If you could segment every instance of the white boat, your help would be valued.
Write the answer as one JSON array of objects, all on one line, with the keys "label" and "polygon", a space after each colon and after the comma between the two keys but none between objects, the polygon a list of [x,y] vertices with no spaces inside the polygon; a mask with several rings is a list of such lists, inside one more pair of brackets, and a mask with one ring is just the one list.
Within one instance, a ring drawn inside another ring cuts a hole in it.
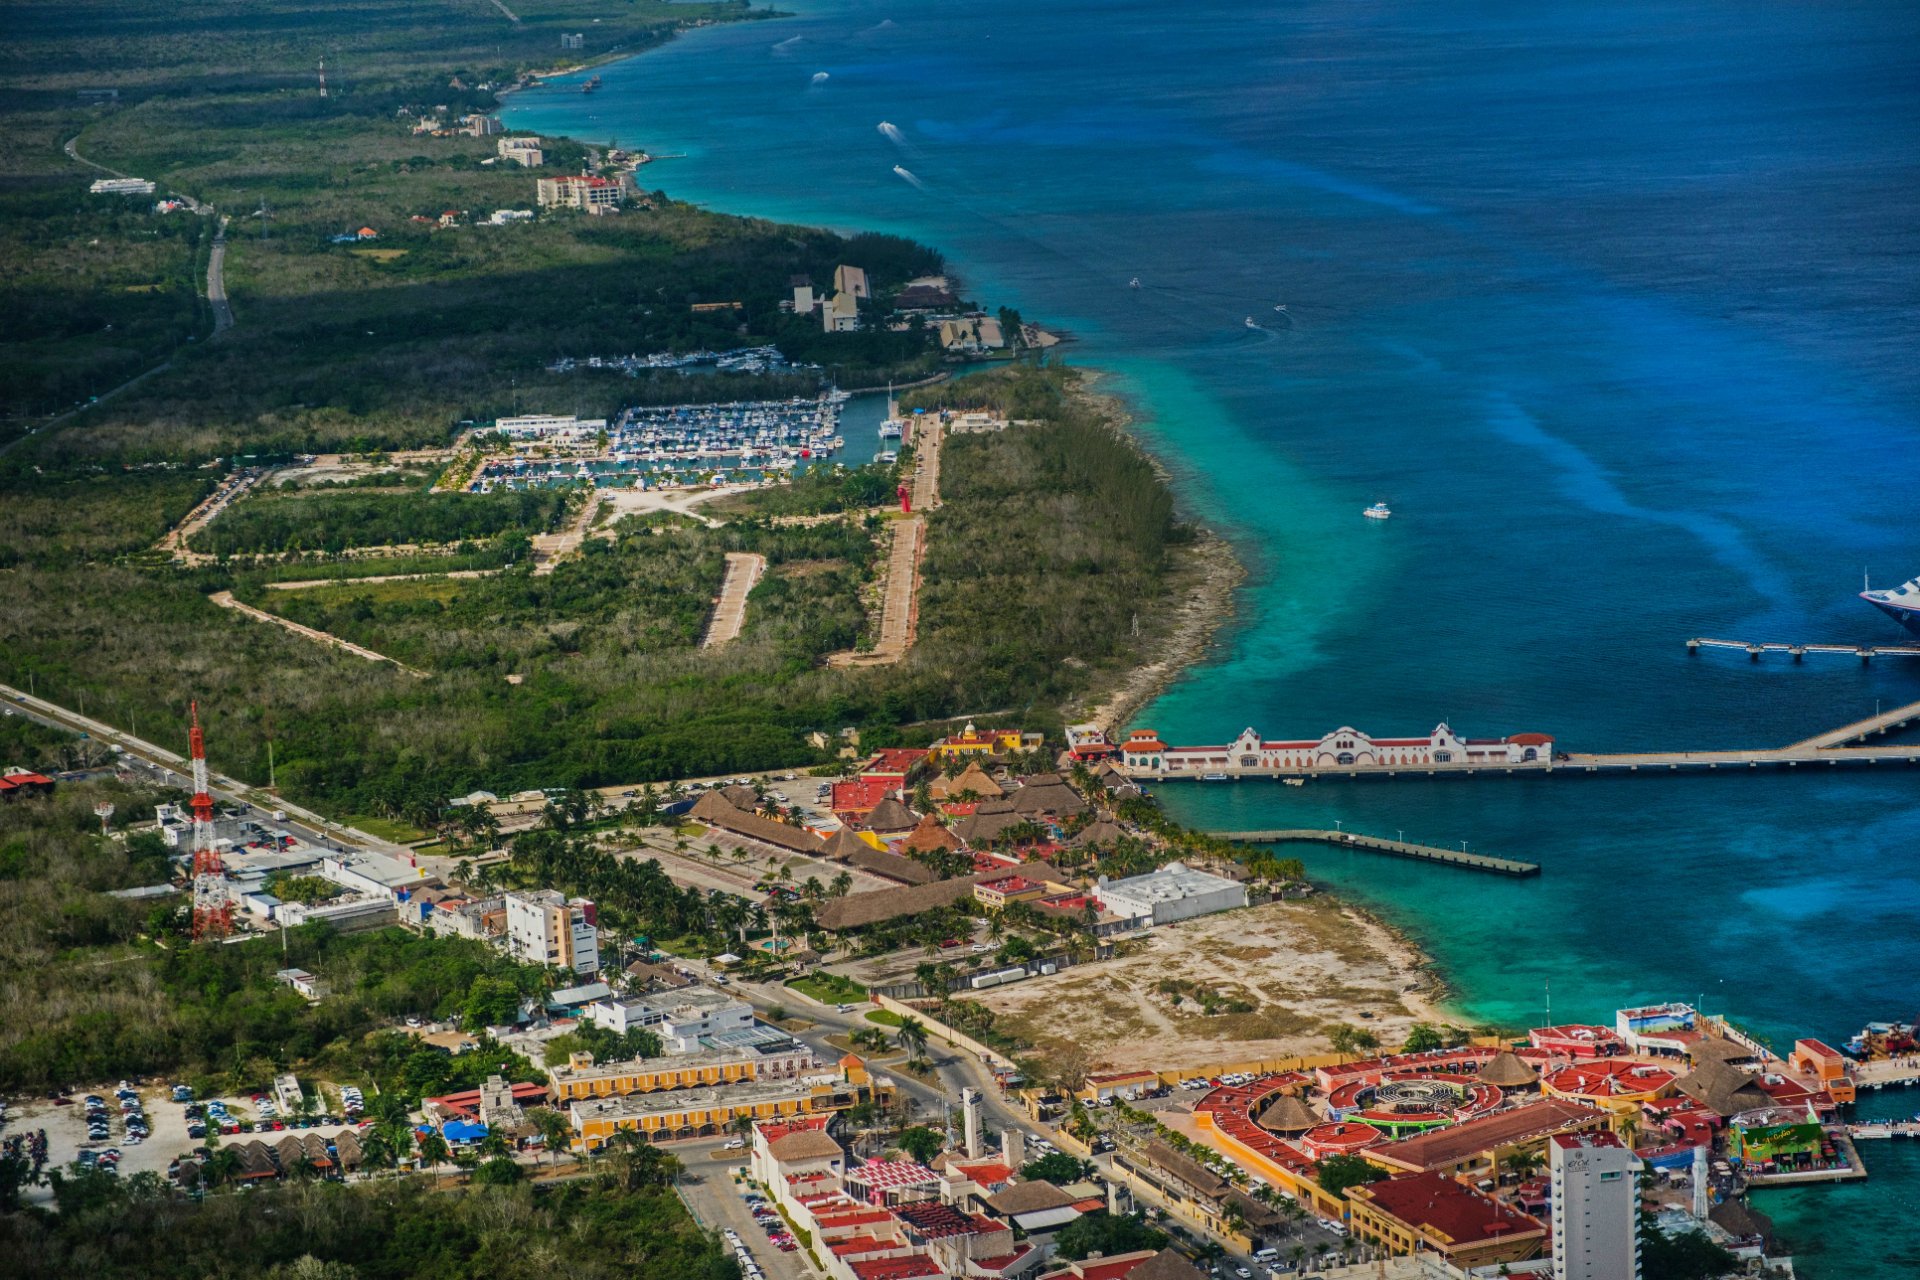
[{"label": "white boat", "polygon": [[879,439],[898,439],[903,437],[903,424],[898,420],[890,419],[882,423],[878,431]]},{"label": "white boat", "polygon": [[1374,520],[1388,520],[1392,514],[1391,510],[1385,502],[1377,502],[1363,510],[1363,517]]},{"label": "white boat", "polygon": [[1252,329],[1259,329],[1261,327],[1252,316],[1247,316],[1244,321],[1245,327]]},{"label": "white boat", "polygon": [[1305,778],[1288,778],[1283,780],[1286,785],[1293,787],[1300,787],[1305,785]]},{"label": "white boat", "polygon": [[1200,780],[1207,782],[1225,782],[1229,780],[1228,774],[1217,772],[1210,772],[1202,775]]}]

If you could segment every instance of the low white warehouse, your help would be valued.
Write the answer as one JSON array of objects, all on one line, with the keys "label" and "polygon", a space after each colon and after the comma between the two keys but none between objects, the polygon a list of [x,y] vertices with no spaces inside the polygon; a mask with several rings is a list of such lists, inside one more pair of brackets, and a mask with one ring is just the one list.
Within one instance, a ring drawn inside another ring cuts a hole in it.
[{"label": "low white warehouse", "polygon": [[1196,870],[1175,861],[1149,874],[1112,881],[1102,878],[1093,894],[1110,913],[1143,925],[1156,926],[1248,905],[1245,886],[1224,877]]}]

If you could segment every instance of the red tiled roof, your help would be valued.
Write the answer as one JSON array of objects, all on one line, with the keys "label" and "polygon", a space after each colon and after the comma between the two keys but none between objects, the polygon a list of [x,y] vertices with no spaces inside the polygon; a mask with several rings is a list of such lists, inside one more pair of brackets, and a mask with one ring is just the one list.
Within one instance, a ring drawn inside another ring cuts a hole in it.
[{"label": "red tiled roof", "polygon": [[920,1280],[924,1277],[940,1277],[944,1275],[939,1266],[923,1256],[850,1260],[846,1264],[860,1280]]},{"label": "red tiled roof", "polygon": [[1439,1234],[1456,1245],[1469,1245],[1544,1229],[1542,1224],[1531,1216],[1504,1205],[1440,1173],[1422,1173],[1403,1176],[1351,1190],[1349,1194],[1361,1196],[1378,1209],[1404,1223]]}]

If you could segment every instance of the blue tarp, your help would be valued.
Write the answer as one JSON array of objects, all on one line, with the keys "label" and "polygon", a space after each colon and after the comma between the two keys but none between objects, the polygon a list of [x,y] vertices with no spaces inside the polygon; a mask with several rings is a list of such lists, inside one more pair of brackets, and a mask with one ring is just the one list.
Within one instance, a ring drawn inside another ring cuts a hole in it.
[{"label": "blue tarp", "polygon": [[442,1129],[443,1138],[450,1143],[477,1142],[488,1134],[488,1126],[481,1122],[455,1120],[445,1124]]}]

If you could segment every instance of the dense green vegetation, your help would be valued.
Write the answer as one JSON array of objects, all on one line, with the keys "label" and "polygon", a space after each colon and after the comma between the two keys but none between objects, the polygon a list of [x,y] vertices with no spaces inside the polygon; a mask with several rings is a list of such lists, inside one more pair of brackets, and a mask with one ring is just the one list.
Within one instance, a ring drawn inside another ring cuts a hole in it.
[{"label": "dense green vegetation", "polygon": [[1102,1210],[1081,1216],[1063,1228],[1056,1238],[1056,1257],[1067,1260],[1078,1260],[1097,1254],[1108,1256],[1140,1250],[1164,1248],[1168,1238],[1165,1233],[1148,1225],[1140,1213],[1116,1216]]},{"label": "dense green vegetation", "polygon": [[287,1185],[244,1196],[217,1195],[201,1203],[172,1199],[149,1174],[127,1179],[127,1186],[97,1175],[72,1185],[61,1212],[0,1215],[0,1252],[18,1280],[67,1280],[81,1273],[99,1280],[458,1280],[479,1275],[494,1280],[547,1280],[562,1272],[573,1280],[738,1280],[735,1260],[693,1221],[670,1187],[650,1178],[631,1186],[620,1170],[618,1152],[598,1178],[552,1187],[477,1187],[459,1194],[438,1194],[420,1180],[343,1186],[335,1184]]},{"label": "dense green vegetation", "polygon": [[490,538],[512,530],[525,534],[554,531],[567,511],[567,493],[562,490],[530,490],[484,494],[450,493],[367,494],[350,491],[260,494],[240,503],[193,537],[192,549],[222,556],[287,551],[341,552],[350,548],[404,544],[434,545]]},{"label": "dense green vegetation", "polygon": [[[416,937],[396,929],[344,935],[318,924],[288,931],[284,953],[278,938],[210,949],[181,946],[183,898],[123,901],[103,891],[166,881],[169,851],[152,832],[126,835],[127,824],[150,821],[157,793],[110,780],[62,784],[52,796],[19,798],[0,806],[0,910],[10,923],[0,940],[0,1090],[32,1089],[152,1073],[199,1077],[230,1086],[269,1084],[274,1073],[294,1066],[327,1072],[331,1078],[378,1080],[384,1088],[409,1093],[479,1082],[465,1077],[500,1062],[498,1054],[452,1058],[382,1029],[403,1016],[463,1018],[477,1026],[512,1015],[521,997],[546,991],[547,976],[473,941]],[[332,994],[312,1005],[273,977],[289,965],[306,968],[331,983]],[[113,802],[115,836],[102,837],[93,804]]]}]

